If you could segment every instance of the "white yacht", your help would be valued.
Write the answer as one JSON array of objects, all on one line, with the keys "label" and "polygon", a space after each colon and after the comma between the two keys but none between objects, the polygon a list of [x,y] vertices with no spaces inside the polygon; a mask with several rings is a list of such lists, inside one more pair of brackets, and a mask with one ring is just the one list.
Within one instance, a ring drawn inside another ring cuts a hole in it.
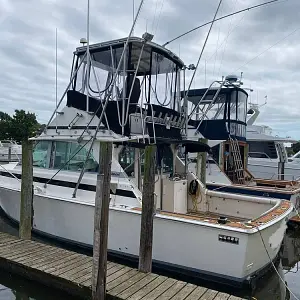
[{"label": "white yacht", "polygon": [[270,127],[262,125],[253,125],[260,112],[257,105],[251,105],[248,111],[247,130],[247,142],[249,146],[248,168],[255,178],[268,179],[291,180],[296,181],[300,179],[300,164],[297,163],[297,154],[289,160],[286,149],[285,143],[293,143],[297,141],[289,138],[280,137],[272,133],[272,129]]},{"label": "white yacht", "polygon": [[[32,139],[38,142],[33,152],[34,164],[33,230],[54,238],[89,247],[93,245],[94,208],[100,141],[112,141],[114,145],[112,168],[108,247],[110,253],[138,260],[142,195],[140,184],[143,172],[142,160],[138,159],[137,153],[142,153],[146,144],[155,143],[157,147],[156,212],[154,220],[153,264],[175,272],[190,274],[223,283],[237,285],[251,282],[266,270],[277,257],[286,229],[286,224],[294,208],[290,201],[210,190],[192,173],[187,171],[185,165],[177,155],[177,146],[181,145],[188,152],[208,152],[210,147],[200,142],[181,138],[188,119],[180,93],[186,70],[182,60],[166,48],[151,42],[147,33],[143,38],[131,37],[77,48],[74,53],[71,80],[44,132],[39,136]],[[10,163],[0,173],[0,206],[9,217],[18,222],[20,213],[21,165]],[[246,132],[243,125],[235,127],[232,137]],[[231,82],[226,79],[220,84],[230,90]],[[232,91],[239,95],[239,90],[232,86]],[[190,118],[190,126],[197,126]],[[66,95],[66,106],[61,104]]]}]

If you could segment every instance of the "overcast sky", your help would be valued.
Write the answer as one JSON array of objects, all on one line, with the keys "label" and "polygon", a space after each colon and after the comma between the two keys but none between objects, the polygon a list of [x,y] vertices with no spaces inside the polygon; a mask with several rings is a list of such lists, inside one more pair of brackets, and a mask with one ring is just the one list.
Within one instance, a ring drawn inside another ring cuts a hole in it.
[{"label": "overcast sky", "polygon": [[[257,9],[252,10],[215,23],[201,61],[193,87],[203,87],[223,75],[238,74],[243,70],[244,87],[252,88],[251,102],[263,104],[267,95],[267,104],[261,108],[261,115],[256,122],[270,126],[279,134],[284,136],[289,135],[300,140],[300,84],[298,79],[300,74],[300,0],[285,0]],[[58,28],[58,91],[60,96],[68,82],[72,60],[72,52],[79,44],[80,37],[86,37],[86,24],[87,0],[0,0],[0,62],[1,110],[11,114],[17,107],[36,113],[40,122],[47,122],[55,106],[55,28]],[[188,30],[212,19],[220,0],[145,0],[134,34],[140,37],[146,30],[154,35],[154,41],[161,44]],[[95,43],[128,36],[132,22],[133,0],[90,0],[90,42]],[[209,27],[207,26],[167,46],[181,57],[186,64],[196,63]],[[223,0],[218,16],[264,2],[266,0]],[[140,1],[135,0],[136,11]]]}]

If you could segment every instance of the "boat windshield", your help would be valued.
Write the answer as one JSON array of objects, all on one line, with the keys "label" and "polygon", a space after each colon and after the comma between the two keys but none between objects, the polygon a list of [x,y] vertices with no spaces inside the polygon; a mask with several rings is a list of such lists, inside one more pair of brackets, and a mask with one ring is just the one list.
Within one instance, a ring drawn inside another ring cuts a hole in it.
[{"label": "boat windshield", "polygon": [[[135,148],[131,147],[124,147],[120,153],[119,156],[119,162],[121,166],[127,175],[131,177],[137,177],[138,175],[134,173],[134,164],[137,159],[136,155]],[[162,159],[162,173],[165,174],[169,174],[173,172],[173,156],[172,152],[170,148],[166,148],[164,151],[164,155]],[[144,172],[144,149],[140,149],[141,167],[141,173],[143,176]],[[158,173],[158,166],[156,165],[155,171],[157,175]]]},{"label": "boat windshield", "polygon": [[[36,145],[33,152],[33,166],[38,167],[50,169],[59,169],[73,171],[80,171],[83,166],[88,154],[88,150],[80,144],[75,142],[55,141],[56,142],[48,141],[39,141]],[[96,172],[98,169],[98,163],[94,158],[92,151],[86,163],[85,170],[87,172]]]}]

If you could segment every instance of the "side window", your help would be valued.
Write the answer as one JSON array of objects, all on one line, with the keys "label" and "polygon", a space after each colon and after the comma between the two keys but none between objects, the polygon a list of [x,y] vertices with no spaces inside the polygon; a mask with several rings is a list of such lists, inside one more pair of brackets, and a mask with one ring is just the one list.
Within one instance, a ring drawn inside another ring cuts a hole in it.
[{"label": "side window", "polygon": [[[53,151],[54,161],[53,168],[74,171],[80,171],[83,167],[88,154],[88,150],[81,145],[81,144],[69,142],[56,142]],[[95,160],[91,151],[89,158],[86,163],[85,168],[85,172],[96,172],[98,168],[98,164]]]},{"label": "side window", "polygon": [[53,154],[54,158],[54,162],[53,166],[55,169],[59,169],[64,168],[62,169],[67,169],[67,165],[66,167],[65,165],[68,160],[69,148],[69,143],[67,142],[55,142],[55,148]]},{"label": "side window", "polygon": [[122,168],[128,176],[134,176],[134,169],[135,153],[135,149],[130,147],[124,147],[120,153],[119,156],[119,162]]},{"label": "side window", "polygon": [[[78,171],[82,169],[88,154],[88,149],[84,147],[82,149],[82,145],[77,143],[69,143],[70,148],[69,151],[69,155],[68,160],[70,160],[68,164],[68,168],[66,169],[73,171]],[[93,155],[93,151],[91,151],[91,152],[85,166],[85,171],[88,172],[97,172],[99,163],[98,165],[97,161],[94,159]]]},{"label": "side window", "polygon": [[38,167],[44,168],[48,168],[48,151],[50,144],[51,146],[51,141],[38,141],[35,146],[33,150],[33,166]]}]

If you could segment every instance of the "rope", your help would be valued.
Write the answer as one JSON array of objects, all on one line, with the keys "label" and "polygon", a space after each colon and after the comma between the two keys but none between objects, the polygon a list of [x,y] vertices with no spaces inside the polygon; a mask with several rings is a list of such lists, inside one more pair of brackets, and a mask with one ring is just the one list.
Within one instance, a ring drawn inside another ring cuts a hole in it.
[{"label": "rope", "polygon": [[269,259],[272,266],[277,274],[279,278],[282,282],[288,291],[292,294],[295,299],[296,300],[300,300],[290,289],[287,285],[285,281],[281,276],[278,271],[271,258],[268,251],[263,238],[260,230],[258,226],[256,227],[259,233],[264,247]]}]

